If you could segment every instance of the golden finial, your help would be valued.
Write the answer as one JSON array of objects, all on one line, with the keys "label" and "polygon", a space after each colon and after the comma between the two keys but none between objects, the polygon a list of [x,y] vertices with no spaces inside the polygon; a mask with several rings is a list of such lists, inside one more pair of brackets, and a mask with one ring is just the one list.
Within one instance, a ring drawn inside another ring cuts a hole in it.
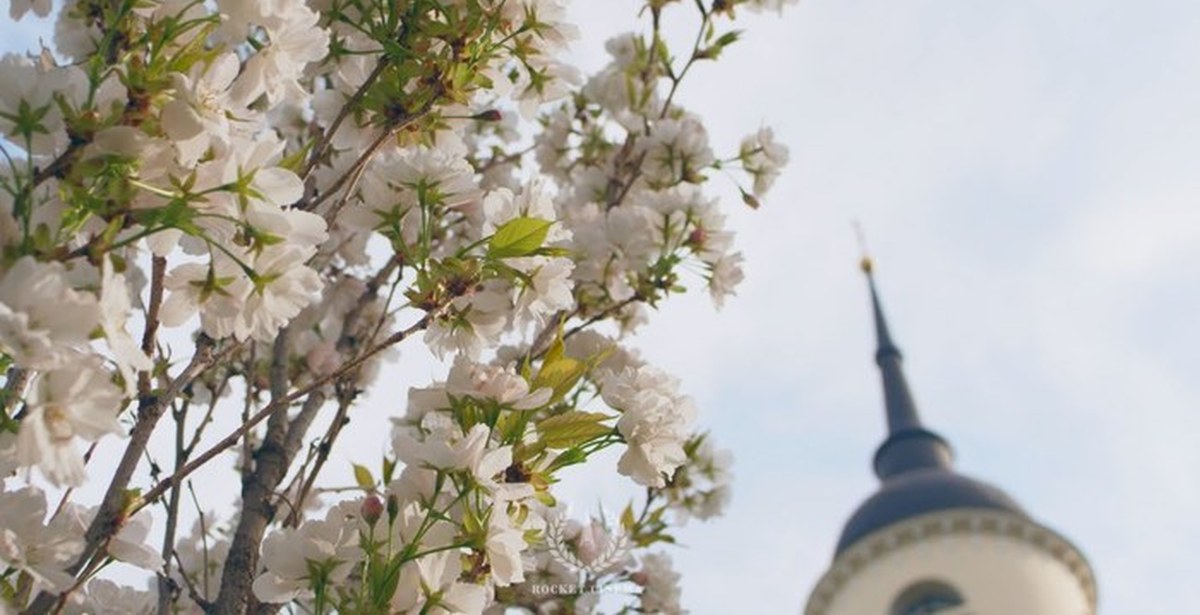
[{"label": "golden finial", "polygon": [[864,232],[861,225],[858,220],[853,220],[852,224],[854,228],[861,255],[860,264],[860,269],[866,274],[870,275],[873,271],[873,261],[869,254]]}]

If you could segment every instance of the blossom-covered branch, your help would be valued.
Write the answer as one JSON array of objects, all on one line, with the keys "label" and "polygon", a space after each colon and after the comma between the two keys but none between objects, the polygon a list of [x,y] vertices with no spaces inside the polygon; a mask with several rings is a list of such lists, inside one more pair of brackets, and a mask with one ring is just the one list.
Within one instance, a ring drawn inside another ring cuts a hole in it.
[{"label": "blossom-covered branch", "polygon": [[[560,57],[576,33],[558,0],[215,0],[16,0],[9,19],[54,19],[53,47],[0,57],[0,372],[0,613],[271,613],[286,605],[311,613],[466,613],[595,609],[596,587],[625,586],[630,612],[680,612],[678,578],[660,545],[672,544],[674,526],[718,515],[729,497],[729,458],[694,426],[697,411],[677,380],[642,360],[624,343],[664,300],[699,284],[719,307],[742,279],[741,262],[711,183],[728,181],[755,208],[789,159],[769,128],[760,128],[726,156],[715,155],[702,119],[681,106],[687,81],[741,38],[732,21],[739,10],[779,9],[788,0],[647,1],[644,30],[609,40],[610,64],[586,79]],[[567,520],[554,485],[608,448],[620,452],[616,470],[646,491],[616,519]],[[387,419],[355,408],[391,365],[385,360],[401,343],[425,345],[447,370],[440,382],[413,382],[406,404],[385,408]],[[384,459],[358,459],[351,489],[332,489],[324,477],[350,417],[391,427]],[[240,479],[236,508],[210,511],[191,481]],[[688,12],[700,24],[681,56],[674,55],[663,24]],[[114,565],[133,566],[156,578],[144,589],[117,585],[107,575]],[[79,499],[84,483],[104,488],[99,502]],[[575,593],[539,591],[539,583],[574,586]]]}]

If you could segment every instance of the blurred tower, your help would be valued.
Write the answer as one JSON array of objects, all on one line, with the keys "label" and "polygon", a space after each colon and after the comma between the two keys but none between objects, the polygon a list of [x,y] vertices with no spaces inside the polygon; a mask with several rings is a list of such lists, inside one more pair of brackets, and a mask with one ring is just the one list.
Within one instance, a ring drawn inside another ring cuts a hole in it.
[{"label": "blurred tower", "polygon": [[861,263],[870,287],[878,345],[875,358],[882,375],[888,434],[874,455],[874,470],[882,485],[854,512],[843,528],[832,564],[813,589],[804,613],[813,615],[1096,615],[1096,587],[1092,568],[1079,550],[1056,532],[1036,522],[1000,489],[957,473],[953,468],[951,448],[945,439],[922,425],[902,369],[902,355],[892,340],[882,310],[869,258]]}]

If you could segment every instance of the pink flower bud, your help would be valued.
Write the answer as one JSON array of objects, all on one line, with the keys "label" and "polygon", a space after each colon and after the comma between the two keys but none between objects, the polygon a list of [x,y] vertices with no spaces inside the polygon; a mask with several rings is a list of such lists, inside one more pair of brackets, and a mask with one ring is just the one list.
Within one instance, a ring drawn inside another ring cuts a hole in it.
[{"label": "pink flower bud", "polygon": [[383,501],[377,496],[371,493],[364,501],[361,508],[362,517],[366,520],[368,524],[373,525],[380,519],[384,511],[384,506]]}]

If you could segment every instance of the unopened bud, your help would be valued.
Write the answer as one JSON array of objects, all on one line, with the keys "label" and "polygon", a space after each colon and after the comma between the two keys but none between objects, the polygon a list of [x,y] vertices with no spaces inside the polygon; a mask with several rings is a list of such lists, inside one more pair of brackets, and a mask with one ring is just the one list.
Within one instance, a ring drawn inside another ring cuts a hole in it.
[{"label": "unopened bud", "polygon": [[474,115],[473,119],[486,122],[497,122],[501,120],[502,116],[501,112],[495,109],[490,109]]},{"label": "unopened bud", "polygon": [[389,522],[389,524],[393,524],[398,516],[399,512],[399,500],[395,494],[389,494],[387,500],[387,511]]},{"label": "unopened bud", "polygon": [[377,495],[371,494],[364,501],[361,508],[361,513],[363,518],[368,524],[373,526],[380,518],[384,511],[384,505],[382,501]]},{"label": "unopened bud", "polygon": [[744,203],[753,209],[758,209],[761,204],[759,200],[753,195],[745,191],[741,191],[742,199]]}]

